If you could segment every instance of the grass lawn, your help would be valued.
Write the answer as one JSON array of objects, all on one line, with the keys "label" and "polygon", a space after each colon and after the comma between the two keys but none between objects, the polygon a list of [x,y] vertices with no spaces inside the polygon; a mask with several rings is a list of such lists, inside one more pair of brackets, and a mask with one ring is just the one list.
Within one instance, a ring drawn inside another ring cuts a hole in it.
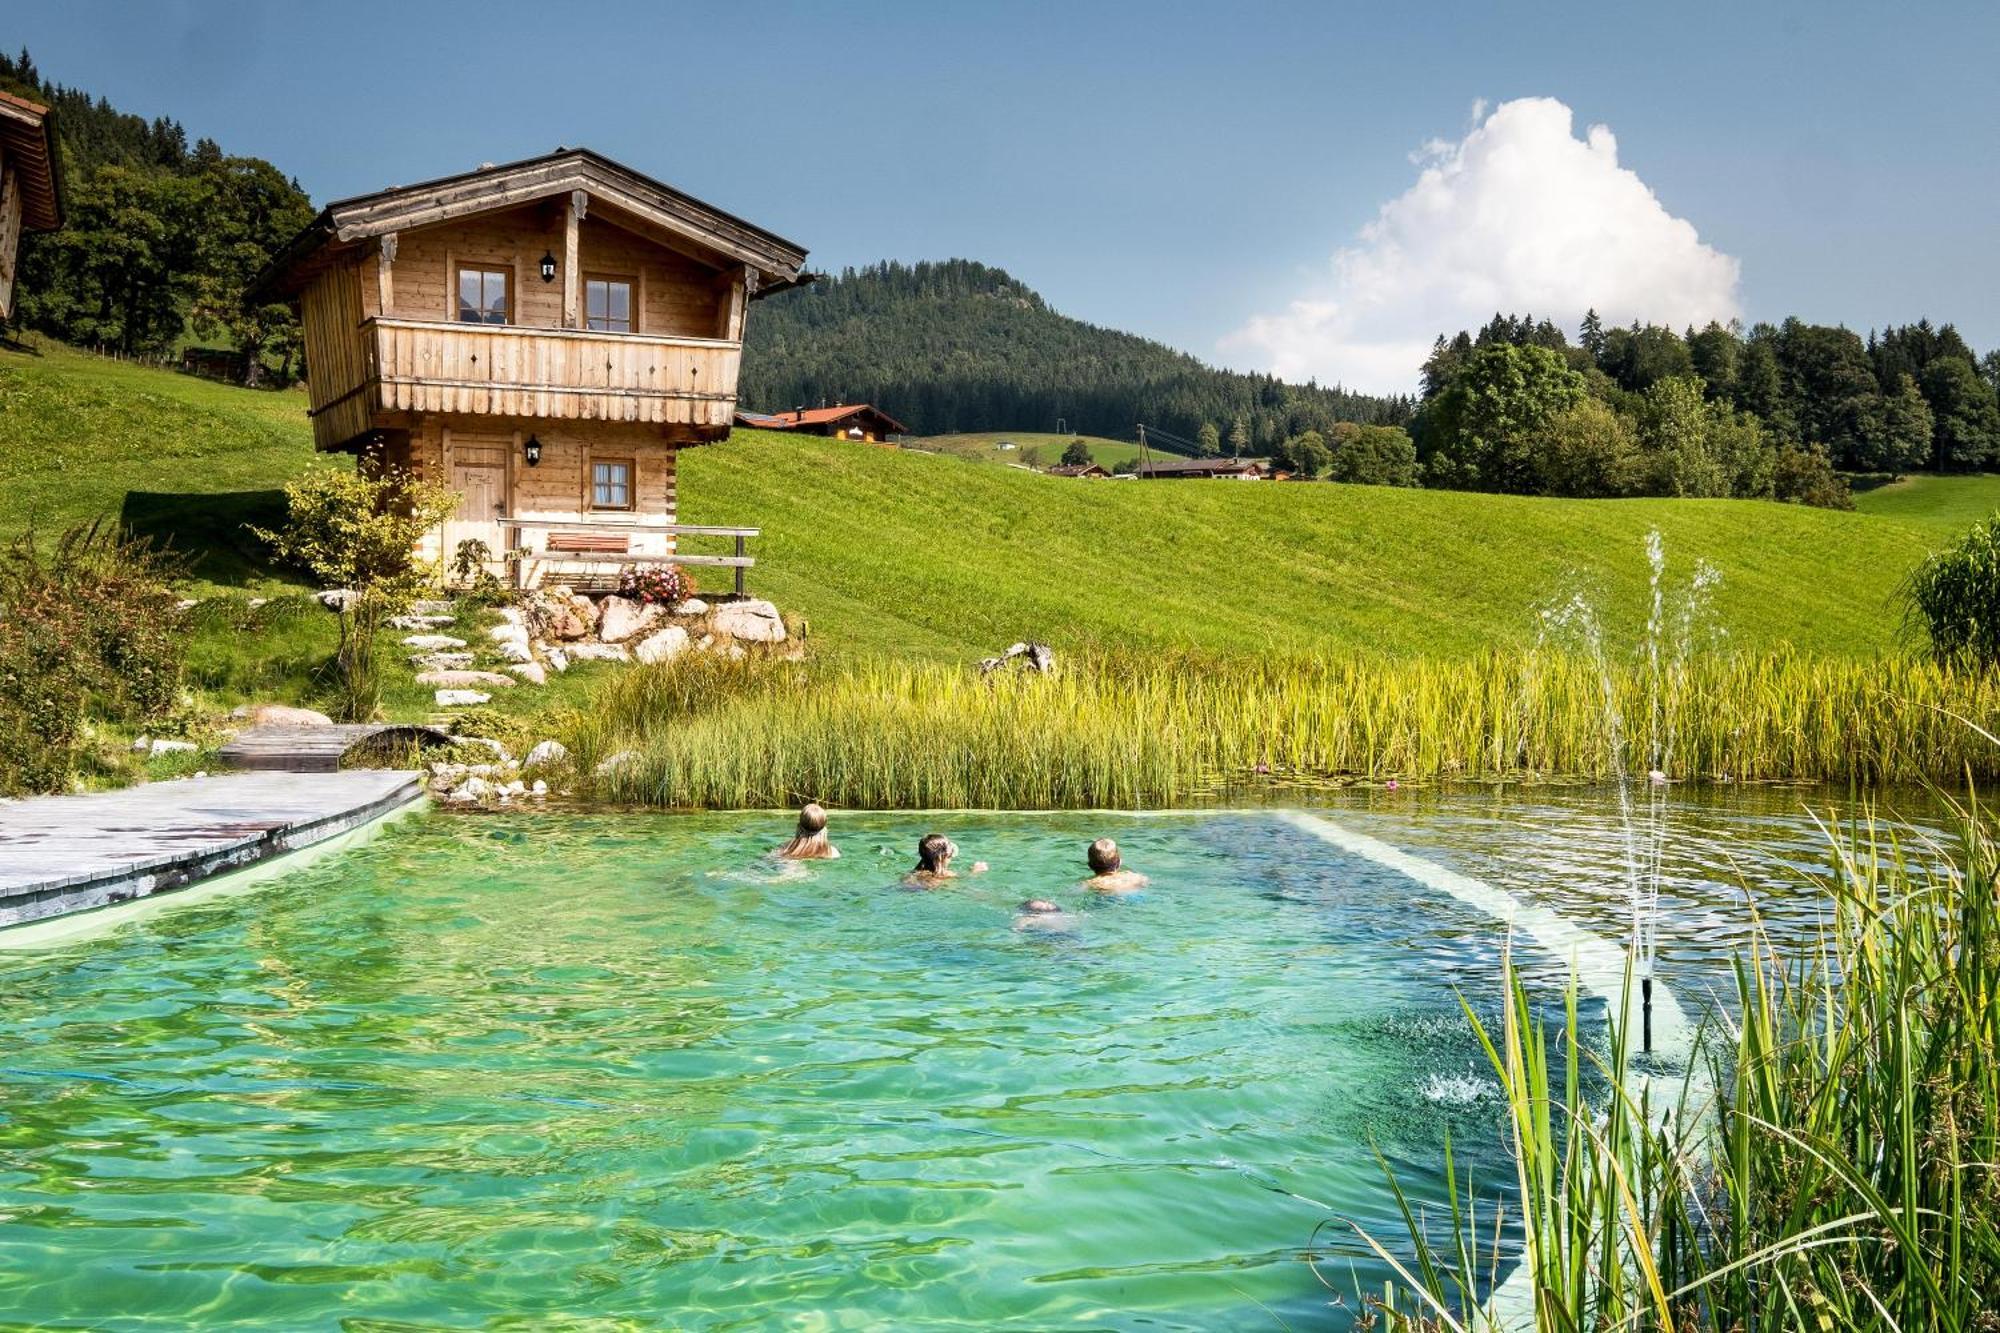
[{"label": "grass lawn", "polygon": [[2000,509],[2000,474],[1973,475],[1916,475],[1856,494],[1856,506],[1860,512],[1921,525],[1945,537],[1956,535],[1974,522],[1991,517]]},{"label": "grass lawn", "polygon": [[1182,481],[1083,484],[804,437],[740,432],[728,444],[683,454],[679,484],[684,522],[762,526],[752,586],[808,617],[820,645],[929,657],[972,657],[1028,636],[1073,645],[1192,646],[1217,652],[1355,647],[1389,654],[1465,654],[1532,641],[1536,608],[1579,583],[1600,588],[1634,631],[1645,599],[1644,533],[1657,526],[1682,573],[1700,556],[1723,572],[1718,608],[1736,643],[1757,649],[1787,642],[1821,652],[1874,653],[1894,647],[1893,589],[1932,540],[1922,525],[1762,502],[1673,500],[1575,501],[1323,484],[1310,486]]},{"label": "grass lawn", "polygon": [[33,528],[44,537],[105,515],[119,516],[129,526],[167,540],[192,559],[194,573],[203,584],[271,590],[291,583],[282,571],[272,569],[242,527],[246,521],[267,525],[284,513],[279,487],[314,459],[303,391],[250,391],[167,371],[121,363],[42,341],[39,355],[0,351],[0,537]]},{"label": "grass lawn", "polygon": [[[683,522],[761,526],[750,588],[809,618],[816,649],[962,660],[1032,637],[1070,646],[1191,647],[1216,653],[1351,648],[1395,655],[1463,655],[1532,641],[1536,609],[1580,583],[1597,588],[1631,631],[1644,611],[1643,534],[1657,525],[1679,570],[1704,557],[1724,574],[1717,607],[1738,645],[1870,654],[1894,648],[1893,592],[1903,573],[1935,543],[1938,519],[1923,514],[1835,513],[1754,501],[1572,501],[1348,486],[1175,482],[1074,483],[939,457],[788,434],[742,431],[726,444],[684,452],[679,483]],[[302,394],[243,390],[48,346],[40,357],[0,352],[0,536],[35,521],[45,530],[102,513],[120,514],[189,552],[204,583],[267,594],[287,590],[286,576],[264,565],[242,521],[275,517],[276,488],[314,460]],[[2000,477],[1941,483],[2000,486]]]},{"label": "grass lawn", "polygon": [[[946,435],[911,440],[908,447],[944,453],[977,461],[1004,464],[1025,462],[1023,455],[1034,449],[1040,448],[1043,467],[1058,464],[1064,450],[1074,439],[1083,438],[1091,449],[1094,460],[1108,470],[1139,457],[1139,447],[1134,443],[1093,436],[1080,436],[1052,433],[995,431]],[[1017,450],[1002,450],[996,446],[1004,441],[1016,444]]]}]

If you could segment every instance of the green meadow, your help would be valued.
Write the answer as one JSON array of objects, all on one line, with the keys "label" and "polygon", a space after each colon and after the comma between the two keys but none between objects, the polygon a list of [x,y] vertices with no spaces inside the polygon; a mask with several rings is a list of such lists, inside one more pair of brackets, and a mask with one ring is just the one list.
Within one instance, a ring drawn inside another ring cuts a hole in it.
[{"label": "green meadow", "polygon": [[[1080,437],[1091,450],[1094,461],[1109,470],[1121,463],[1136,461],[1141,452],[1135,443],[1102,437],[1046,432],[1019,432],[993,431],[950,434],[912,439],[905,446],[916,450],[947,454],[976,461],[1003,464],[1023,464],[1025,454],[1038,449],[1041,466],[1057,465],[1065,448]],[[1017,445],[1015,450],[1006,450],[999,447],[1003,442]]]},{"label": "green meadow", "polygon": [[1915,475],[1856,494],[1856,510],[1869,515],[1923,526],[1945,539],[2000,510],[2000,475],[1983,474],[1967,476]]},{"label": "green meadow", "polygon": [[[1921,478],[1867,493],[1861,513],[1840,513],[1762,502],[1707,500],[1583,501],[1369,487],[1168,481],[1089,484],[931,455],[744,430],[725,443],[681,455],[682,521],[761,526],[749,587],[806,618],[817,651],[944,661],[982,656],[1024,637],[1097,650],[1301,653],[1348,649],[1385,657],[1453,657],[1532,643],[1540,606],[1578,589],[1596,597],[1620,632],[1637,630],[1645,603],[1644,533],[1656,527],[1681,574],[1699,557],[1723,575],[1715,608],[1737,647],[1869,656],[1898,650],[1896,590],[1907,569],[1952,530],[1992,507],[2000,478]],[[242,390],[43,344],[40,356],[0,352],[0,532],[45,531],[112,514],[182,550],[205,586],[269,592],[294,581],[268,565],[241,525],[276,517],[283,481],[314,462],[302,393]]]}]

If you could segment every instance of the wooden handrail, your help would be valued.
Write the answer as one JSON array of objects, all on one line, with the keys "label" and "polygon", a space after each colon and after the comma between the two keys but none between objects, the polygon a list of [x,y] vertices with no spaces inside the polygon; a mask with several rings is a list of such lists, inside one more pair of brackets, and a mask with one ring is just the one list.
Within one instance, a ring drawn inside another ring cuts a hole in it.
[{"label": "wooden handrail", "polygon": [[655,335],[555,327],[541,327],[513,324],[500,325],[444,320],[420,320],[375,316],[363,320],[361,325],[416,330],[440,329],[466,333],[524,337],[554,337],[595,341],[605,340],[650,345],[732,350],[740,348],[740,343],[734,340],[668,335]]},{"label": "wooden handrail", "polygon": [[699,525],[660,524],[634,520],[600,519],[544,519],[501,516],[494,521],[503,526],[543,528],[640,530],[682,535],[757,537],[762,534],[758,528]]}]

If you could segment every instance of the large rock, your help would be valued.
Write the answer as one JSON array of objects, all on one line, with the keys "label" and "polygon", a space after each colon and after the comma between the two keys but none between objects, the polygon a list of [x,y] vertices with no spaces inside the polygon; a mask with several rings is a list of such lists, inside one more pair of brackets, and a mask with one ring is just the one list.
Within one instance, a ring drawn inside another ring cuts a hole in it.
[{"label": "large rock", "polygon": [[494,652],[504,663],[522,664],[534,661],[532,648],[525,642],[510,640],[496,644]]},{"label": "large rock", "polygon": [[567,671],[570,663],[570,658],[567,650],[560,648],[549,648],[544,655],[546,666],[559,674]]},{"label": "large rock", "polygon": [[690,638],[685,628],[678,625],[670,625],[635,644],[633,654],[638,662],[652,664],[672,661],[687,651],[691,645]]},{"label": "large rock", "polygon": [[243,720],[254,726],[322,726],[331,725],[330,717],[317,711],[300,707],[271,703],[240,706],[229,715],[234,719]]},{"label": "large rock", "polygon": [[665,615],[663,608],[653,604],[643,604],[623,596],[612,596],[604,599],[597,627],[597,637],[604,643],[623,643],[648,629]]},{"label": "large rock", "polygon": [[445,688],[436,690],[434,696],[436,704],[441,707],[459,707],[480,705],[490,702],[492,696],[487,693],[470,689]]},{"label": "large rock", "polygon": [[442,634],[410,634],[401,641],[403,646],[424,651],[463,649],[468,646],[466,640]]},{"label": "large rock", "polygon": [[457,617],[450,615],[434,615],[401,614],[388,618],[387,624],[393,629],[423,632],[433,631],[451,625]]},{"label": "large rock", "polygon": [[462,670],[472,668],[475,659],[474,654],[469,652],[437,652],[413,654],[410,658],[411,664],[422,670]]},{"label": "large rock", "polygon": [[488,639],[496,643],[519,643],[525,647],[528,642],[528,633],[524,626],[510,623],[504,623],[488,628],[486,632]]},{"label": "large rock", "polygon": [[676,604],[672,608],[672,614],[679,617],[699,617],[707,614],[710,609],[709,603],[699,598],[689,598]]},{"label": "large rock", "polygon": [[597,776],[608,776],[627,766],[638,762],[641,758],[640,752],[632,750],[624,750],[615,753],[601,761],[596,767],[594,771]]},{"label": "large rock", "polygon": [[753,599],[725,604],[715,610],[710,624],[714,634],[743,642],[768,643],[781,642],[787,637],[783,621],[777,609],[768,601]]},{"label": "large rock", "polygon": [[534,745],[523,758],[521,766],[524,772],[559,766],[568,762],[570,753],[561,742],[551,739],[545,739]]},{"label": "large rock", "polygon": [[537,686],[544,686],[547,681],[547,673],[543,666],[532,661],[524,663],[510,664],[505,668],[508,673],[525,682]]},{"label": "large rock", "polygon": [[[526,622],[540,637],[562,641],[570,641],[588,636],[595,624],[595,610],[586,599],[577,599],[567,588],[542,589],[529,604]],[[582,604],[582,611],[577,607],[580,600]]]},{"label": "large rock", "polygon": [[630,661],[630,654],[623,644],[584,643],[572,644],[567,650],[568,656],[572,661],[605,661],[626,662]]},{"label": "large rock", "polygon": [[496,686],[506,688],[512,688],[516,682],[512,676],[487,671],[473,670],[433,670],[420,673],[416,676],[416,683],[423,685],[450,687]]},{"label": "large rock", "polygon": [[316,592],[312,595],[326,609],[337,613],[344,611],[360,595],[356,592],[348,589],[329,589]]}]

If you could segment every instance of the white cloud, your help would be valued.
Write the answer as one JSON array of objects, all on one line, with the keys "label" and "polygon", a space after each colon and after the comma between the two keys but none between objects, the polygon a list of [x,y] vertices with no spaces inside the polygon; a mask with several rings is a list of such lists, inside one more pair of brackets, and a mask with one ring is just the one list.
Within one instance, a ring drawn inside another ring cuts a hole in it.
[{"label": "white cloud", "polygon": [[1503,102],[1489,114],[1475,102],[1471,130],[1457,143],[1433,139],[1412,156],[1422,169],[1415,185],[1383,206],[1353,244],[1333,255],[1331,279],[1278,312],[1256,316],[1219,344],[1231,362],[1257,364],[1290,380],[1308,378],[1378,392],[1411,390],[1436,335],[1480,326],[1496,311],[1550,317],[1571,335],[1586,310],[1594,307],[1608,324],[1650,320],[1679,327],[1738,315],[1739,262],[1702,242],[1691,223],[1671,215],[1637,174],[1618,165],[1616,138],[1604,124],[1575,137],[1571,108],[1549,97]]}]

